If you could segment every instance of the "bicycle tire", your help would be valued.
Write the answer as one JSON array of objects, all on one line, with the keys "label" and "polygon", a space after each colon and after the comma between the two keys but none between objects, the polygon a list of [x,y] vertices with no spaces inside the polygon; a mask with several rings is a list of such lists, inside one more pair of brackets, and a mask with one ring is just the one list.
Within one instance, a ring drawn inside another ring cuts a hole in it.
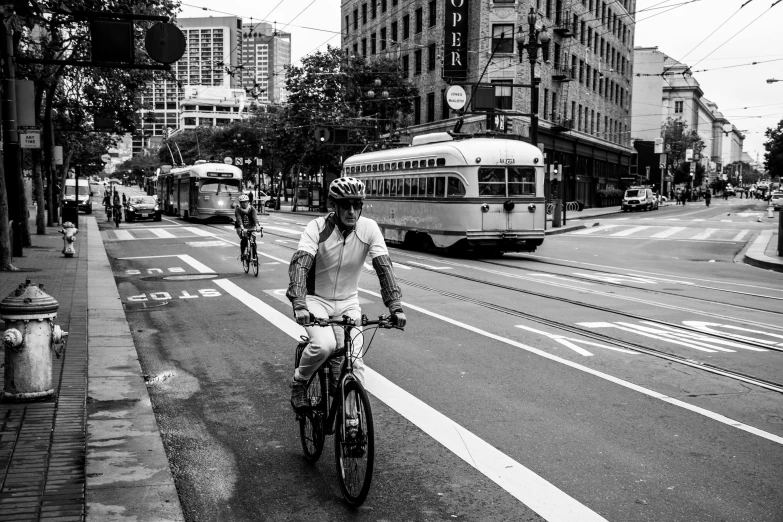
[{"label": "bicycle tire", "polygon": [[253,242],[252,247],[252,260],[254,276],[257,277],[259,272],[259,262],[257,254],[257,246],[255,242]]},{"label": "bicycle tire", "polygon": [[307,392],[310,408],[299,414],[300,430],[300,437],[305,458],[312,463],[316,462],[321,456],[325,440],[325,425],[328,413],[327,409],[326,380],[324,368],[320,368],[313,376],[309,382]]},{"label": "bicycle tire", "polygon": [[250,261],[249,256],[247,252],[250,248],[246,248],[244,255],[243,253],[242,262],[243,268],[246,275],[249,271],[250,265]]},{"label": "bicycle tire", "polygon": [[335,449],[335,461],[339,485],[344,498],[348,504],[354,507],[360,506],[366,498],[369,492],[372,476],[374,461],[374,434],[371,408],[367,394],[362,385],[357,380],[348,380],[345,386],[343,394],[346,402],[352,397],[356,402],[356,406],[359,422],[359,435],[355,441],[346,441],[342,412],[346,403],[341,404],[338,412],[334,439]]}]

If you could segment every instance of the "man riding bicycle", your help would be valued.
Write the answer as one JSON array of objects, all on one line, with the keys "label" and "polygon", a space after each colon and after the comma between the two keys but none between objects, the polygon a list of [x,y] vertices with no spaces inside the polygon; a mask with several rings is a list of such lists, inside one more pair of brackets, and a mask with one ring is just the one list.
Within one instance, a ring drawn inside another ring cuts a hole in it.
[{"label": "man riding bicycle", "polygon": [[121,202],[119,194],[115,189],[113,194],[112,201],[113,210],[115,218],[118,222],[121,218]]},{"label": "man riding bicycle", "polygon": [[235,228],[236,232],[240,238],[240,246],[241,258],[243,260],[248,241],[247,232],[252,232],[260,225],[258,219],[257,212],[255,208],[249,204],[249,199],[247,195],[243,194],[238,197],[239,206],[235,208]]},{"label": "man riding bicycle", "polygon": [[[306,226],[289,267],[290,283],[286,295],[292,303],[297,323],[304,325],[311,322],[310,313],[317,319],[341,318],[344,314],[360,324],[361,314],[358,298],[358,281],[368,252],[380,282],[382,298],[397,326],[405,326],[406,320],[401,304],[401,292],[396,282],[390,257],[382,234],[375,220],[360,217],[366,194],[364,184],[358,179],[349,177],[336,179],[330,184],[328,196],[333,212],[324,217],[315,218]],[[299,367],[295,369],[291,387],[291,404],[296,412],[307,407],[307,384],[310,378],[338,346],[343,346],[343,328],[323,328],[314,326],[305,328],[310,341],[301,356]],[[354,372],[360,382],[364,385],[364,365],[359,353],[355,353]],[[331,362],[334,378],[338,378],[341,360]],[[363,340],[360,333],[353,339],[357,352],[361,350]],[[357,425],[356,418],[351,419],[351,412],[347,412],[349,428]]]}]

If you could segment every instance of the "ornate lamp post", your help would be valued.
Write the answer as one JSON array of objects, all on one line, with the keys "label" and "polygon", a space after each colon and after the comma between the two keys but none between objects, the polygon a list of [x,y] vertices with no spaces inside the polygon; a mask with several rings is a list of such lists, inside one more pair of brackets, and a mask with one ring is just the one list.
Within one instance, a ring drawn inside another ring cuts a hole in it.
[{"label": "ornate lamp post", "polygon": [[521,63],[523,55],[523,50],[527,49],[530,64],[531,86],[531,128],[530,135],[532,144],[538,147],[538,134],[539,90],[540,78],[536,77],[535,70],[538,54],[538,49],[547,45],[551,38],[544,27],[540,30],[536,28],[536,23],[538,19],[535,9],[531,7],[527,18],[528,24],[528,41],[526,42],[524,36],[520,36],[517,40],[519,57]]},{"label": "ornate lamp post", "polygon": [[[366,98],[370,99],[374,99],[376,97],[376,93],[372,88],[365,93]],[[375,139],[378,139],[379,130],[378,127],[378,113],[381,107],[376,111],[376,115],[375,117],[376,121],[375,125],[376,131]],[[380,94],[380,100],[384,100],[389,98],[389,94],[388,90],[384,89]],[[373,83],[373,86],[377,89],[381,88],[382,82],[380,78],[376,78]]]}]

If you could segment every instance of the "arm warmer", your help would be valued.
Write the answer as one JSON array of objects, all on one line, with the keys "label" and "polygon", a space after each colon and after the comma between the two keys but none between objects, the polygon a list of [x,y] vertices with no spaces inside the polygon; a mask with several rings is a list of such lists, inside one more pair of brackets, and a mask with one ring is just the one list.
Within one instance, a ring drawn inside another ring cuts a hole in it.
[{"label": "arm warmer", "polygon": [[289,276],[290,282],[286,295],[292,303],[294,310],[306,309],[307,281],[308,274],[314,263],[314,256],[309,253],[298,249],[293,256],[289,266]]},{"label": "arm warmer", "polygon": [[372,259],[372,263],[380,282],[381,288],[381,295],[385,306],[392,312],[402,312],[401,299],[401,291],[396,281],[393,271],[391,259],[388,255],[381,255]]}]

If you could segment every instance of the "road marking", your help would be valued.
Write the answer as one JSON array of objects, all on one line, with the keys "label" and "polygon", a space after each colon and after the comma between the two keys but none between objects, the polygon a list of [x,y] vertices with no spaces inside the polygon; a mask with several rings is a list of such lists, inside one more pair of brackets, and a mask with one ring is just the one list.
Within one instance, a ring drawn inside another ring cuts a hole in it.
[{"label": "road marking", "polygon": [[169,255],[143,256],[117,258],[123,260],[157,259],[161,258],[176,257],[189,265],[200,273],[215,273],[215,272],[189,255],[185,254],[173,254]]},{"label": "road marking", "polygon": [[137,239],[132,235],[130,231],[124,230],[114,230],[113,232],[116,240],[130,240]]},{"label": "road marking", "polygon": [[439,267],[429,265],[422,263],[413,261],[409,261],[408,263],[416,265],[425,267],[426,268],[437,270],[448,270],[452,269],[452,267],[444,266],[437,266]]},{"label": "road marking", "polygon": [[[404,301],[401,306],[414,310],[475,333],[524,350],[529,352],[619,385],[651,397],[688,410],[734,428],[750,433],[779,444],[783,445],[783,437],[753,427],[711,411],[668,396],[641,386],[571,361],[527,345],[483,330],[422,308]],[[360,288],[359,290],[379,298],[381,294]],[[580,520],[578,517],[571,520]]]},{"label": "road marking", "polygon": [[180,223],[171,219],[164,217],[161,216],[162,219],[170,222],[175,224],[179,226],[180,224]]},{"label": "road marking", "polygon": [[698,222],[702,222],[707,220],[705,219],[694,219],[693,221]]},{"label": "road marking", "polygon": [[610,233],[610,237],[625,237],[640,231],[650,228],[650,226],[638,226],[611,234]]},{"label": "road marking", "polygon": [[720,222],[727,223],[733,223],[733,220],[720,220]]},{"label": "road marking", "polygon": [[195,227],[183,227],[183,230],[186,230],[193,234],[205,237],[214,236],[214,234],[208,231]]},{"label": "road marking", "polygon": [[738,233],[732,240],[733,241],[741,241],[750,231],[746,229]]},{"label": "road marking", "polygon": [[606,345],[578,338],[572,338],[539,330],[523,325],[515,325],[515,327],[526,330],[546,336],[584,356],[593,356],[592,353],[576,345],[576,343],[579,343],[611,350],[634,355],[640,354],[639,352]]},{"label": "road marking", "polygon": [[[471,432],[371,369],[365,365],[366,387],[368,391],[484,475],[549,522],[596,521],[605,521],[605,519],[521,464],[498,450]],[[288,317],[227,279],[216,279],[215,283],[252,310],[298,342],[301,335],[306,335],[305,329]]]},{"label": "road marking", "polygon": [[710,236],[716,232],[718,232],[718,229],[715,229],[709,228],[698,234],[689,239],[696,240],[701,240],[709,238]]},{"label": "road marking", "polygon": [[653,238],[666,238],[686,229],[686,227],[672,227],[651,236]]},{"label": "road marking", "polygon": [[580,230],[572,233],[572,235],[587,235],[606,231],[617,227],[620,225],[602,225],[604,226],[593,227],[586,229]]},{"label": "road marking", "polygon": [[[257,253],[259,256],[263,256],[272,259],[281,263],[288,264],[290,263],[290,260],[286,261],[288,260],[281,259],[265,253],[259,250]],[[229,243],[238,247],[239,245],[240,244],[235,242],[225,239],[222,240],[228,243]]]},{"label": "road marking", "polygon": [[151,232],[156,236],[160,238],[174,238],[177,237],[173,234],[169,232],[164,229],[155,228],[151,228],[150,231]]},{"label": "road marking", "polygon": [[219,240],[209,241],[187,242],[186,244],[191,247],[216,247],[231,246],[222,240],[218,239]]},{"label": "road marking", "polygon": [[303,231],[299,230],[299,231],[281,227],[266,225],[265,224],[264,228],[270,230],[278,231],[280,232],[298,235],[301,235]]}]

